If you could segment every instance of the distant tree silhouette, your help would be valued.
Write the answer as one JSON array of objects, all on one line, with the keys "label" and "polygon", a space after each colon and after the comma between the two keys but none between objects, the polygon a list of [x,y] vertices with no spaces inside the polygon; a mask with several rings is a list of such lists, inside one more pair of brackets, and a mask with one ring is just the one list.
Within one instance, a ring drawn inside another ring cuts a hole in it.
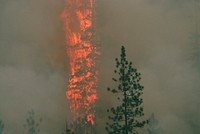
[{"label": "distant tree silhouette", "polygon": [[155,114],[152,114],[149,119],[149,124],[148,122],[149,128],[147,129],[148,133],[149,134],[163,134],[163,130],[158,126],[158,119],[157,121],[154,115]]},{"label": "distant tree silhouette", "polygon": [[66,125],[65,132],[61,134],[74,134],[74,133],[71,128],[72,128],[72,125],[69,126],[67,122],[66,121]]},{"label": "distant tree silhouette", "polygon": [[2,120],[0,120],[0,134],[4,134],[4,124]]},{"label": "distant tree silhouette", "polygon": [[42,120],[40,117],[39,121],[36,121],[35,116],[35,114],[33,110],[32,110],[28,112],[28,116],[26,120],[26,124],[24,124],[24,129],[25,127],[26,131],[24,134],[39,134],[40,132],[39,126]]},{"label": "distant tree silhouette", "polygon": [[87,119],[82,118],[78,118],[77,120],[70,124],[69,125],[66,121],[66,129],[64,133],[62,134],[84,134],[82,133],[90,134],[95,133],[95,131],[93,127],[94,127],[90,122],[86,122]]},{"label": "distant tree silhouette", "polygon": [[144,120],[142,121],[138,119],[144,115],[143,110],[143,106],[141,106],[143,100],[141,97],[143,88],[144,87],[139,84],[141,78],[140,75],[142,75],[136,71],[138,70],[132,67],[132,62],[127,61],[125,48],[123,45],[121,48],[121,52],[120,59],[116,58],[116,70],[114,70],[114,73],[118,75],[118,78],[112,78],[112,80],[118,84],[118,88],[112,88],[114,89],[108,88],[108,91],[110,91],[116,95],[118,101],[116,103],[120,104],[119,105],[115,107],[113,107],[107,110],[110,114],[109,118],[108,116],[109,122],[106,123],[106,129],[109,134],[136,134],[138,133],[136,129],[137,128],[142,128],[147,122],[148,124],[148,120]]}]

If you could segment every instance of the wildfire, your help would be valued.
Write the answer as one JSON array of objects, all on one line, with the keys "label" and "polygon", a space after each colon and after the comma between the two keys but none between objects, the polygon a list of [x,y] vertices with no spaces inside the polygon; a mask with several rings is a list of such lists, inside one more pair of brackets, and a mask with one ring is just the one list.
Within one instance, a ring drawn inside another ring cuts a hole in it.
[{"label": "wildfire", "polygon": [[81,119],[81,120],[85,119],[85,124],[89,123],[93,125],[94,123],[94,109],[95,103],[97,99],[97,87],[98,77],[97,79],[98,71],[96,68],[96,57],[99,55],[97,49],[96,45],[93,43],[95,34],[93,23],[94,15],[94,0],[65,0],[65,6],[64,10],[61,15],[64,25],[66,33],[66,37],[65,35],[67,45],[66,50],[70,60],[70,73],[71,71],[68,87],[66,94],[67,97],[70,101],[70,108],[74,115],[74,121]]}]

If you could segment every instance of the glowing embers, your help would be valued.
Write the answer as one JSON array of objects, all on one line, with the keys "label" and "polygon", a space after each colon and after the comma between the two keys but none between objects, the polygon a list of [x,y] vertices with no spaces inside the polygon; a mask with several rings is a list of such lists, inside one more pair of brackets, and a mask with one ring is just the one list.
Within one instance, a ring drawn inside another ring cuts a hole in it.
[{"label": "glowing embers", "polygon": [[75,122],[79,120],[84,120],[84,124],[88,124],[94,125],[95,112],[94,109],[95,103],[97,99],[97,91],[96,93],[98,78],[97,79],[98,72],[96,69],[96,62],[95,60],[98,54],[96,46],[92,43],[92,39],[94,35],[93,24],[93,8],[94,4],[93,0],[66,0],[66,5],[64,10],[61,16],[64,23],[66,33],[67,53],[70,59],[70,70],[71,72],[67,90],[66,95],[70,102],[70,108],[74,115],[74,120]]}]

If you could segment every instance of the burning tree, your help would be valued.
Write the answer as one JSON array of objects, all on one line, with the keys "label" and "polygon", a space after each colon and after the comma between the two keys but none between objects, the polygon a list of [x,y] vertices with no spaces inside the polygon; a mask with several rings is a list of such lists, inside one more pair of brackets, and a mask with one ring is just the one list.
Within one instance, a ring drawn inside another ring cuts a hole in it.
[{"label": "burning tree", "polygon": [[120,59],[116,58],[116,70],[113,71],[120,76],[116,79],[117,78],[112,78],[113,81],[119,83],[118,88],[114,88],[112,89],[108,88],[108,91],[110,91],[116,95],[119,103],[119,105],[115,107],[113,107],[107,110],[111,115],[107,118],[111,121],[106,123],[107,126],[106,129],[109,134],[129,134],[129,133],[133,134],[137,134],[136,128],[142,128],[147,122],[148,124],[148,120],[140,121],[137,119],[145,114],[143,112],[143,108],[141,105],[143,101],[141,97],[143,88],[144,87],[139,84],[141,78],[140,75],[135,68],[132,67],[132,62],[127,61],[126,57],[125,48],[126,47],[122,46]]},{"label": "burning tree", "polygon": [[[73,121],[74,126],[73,131],[76,133],[91,133],[89,128],[90,128],[94,125],[95,111],[94,109],[97,98],[97,93],[98,71],[96,68],[96,59],[99,55],[96,44],[94,42],[95,37],[94,18],[94,10],[95,0],[65,0],[66,4],[61,16],[64,23],[66,34],[66,45],[67,43],[66,51],[69,57],[70,67],[70,73],[69,77],[68,88],[66,94],[67,97],[70,102],[70,108],[74,116]],[[79,125],[80,123],[82,128],[85,127],[85,131],[79,130]]]}]

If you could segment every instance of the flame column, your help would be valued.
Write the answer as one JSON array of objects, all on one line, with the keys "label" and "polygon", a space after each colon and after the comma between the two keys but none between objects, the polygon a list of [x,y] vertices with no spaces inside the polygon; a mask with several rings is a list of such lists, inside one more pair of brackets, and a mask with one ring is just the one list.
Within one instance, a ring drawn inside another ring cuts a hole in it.
[{"label": "flame column", "polygon": [[70,102],[70,108],[73,113],[74,117],[74,122],[78,123],[82,125],[89,124],[94,125],[95,112],[94,108],[97,97],[97,93],[98,71],[96,68],[96,59],[99,54],[96,46],[94,42],[95,38],[94,20],[94,7],[95,3],[94,0],[65,0],[65,7],[61,15],[63,21],[66,33],[66,45],[67,43],[66,50],[67,54],[70,60],[70,76],[67,90],[66,95]]}]

